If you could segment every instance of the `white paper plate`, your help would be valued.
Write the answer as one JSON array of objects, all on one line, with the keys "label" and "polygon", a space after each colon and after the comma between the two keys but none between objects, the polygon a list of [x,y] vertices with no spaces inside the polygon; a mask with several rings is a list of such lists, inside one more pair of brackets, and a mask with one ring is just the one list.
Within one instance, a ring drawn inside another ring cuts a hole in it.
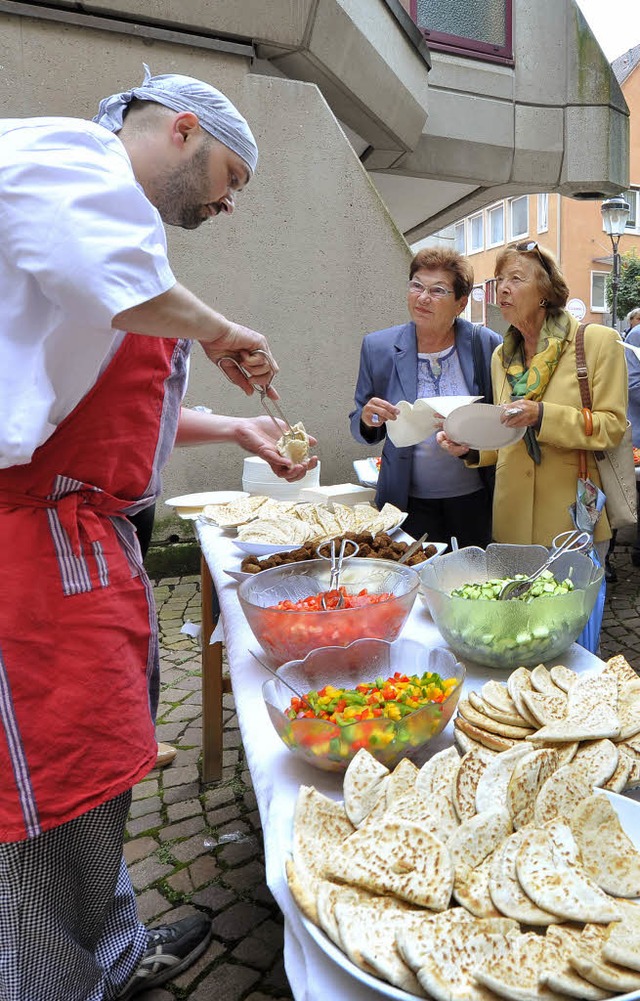
[{"label": "white paper plate", "polygon": [[[416,996],[393,986],[382,980],[363,971],[349,960],[320,929],[299,912],[303,925],[324,954],[349,975],[387,997],[403,1001],[416,1001]],[[617,813],[623,828],[635,846],[640,851],[640,803],[619,794],[606,792]],[[612,995],[610,1001],[640,1001],[640,989],[623,995]]]},{"label": "white paper plate", "polygon": [[478,396],[442,396],[444,397],[419,398],[412,404],[405,400],[400,401],[396,404],[400,412],[395,419],[386,423],[386,433],[396,447],[405,447],[417,444],[430,437],[437,429],[439,423],[435,416],[436,412],[446,418],[454,411],[482,398]]},{"label": "white paper plate", "polygon": [[[225,573],[240,583],[248,577],[256,576],[257,575],[244,572],[225,569]],[[425,542],[423,548],[431,545],[435,546],[437,551],[432,558],[440,555],[445,552],[448,547],[448,543],[433,543]],[[421,566],[422,564],[417,565]]]},{"label": "white paper plate", "polygon": [[451,440],[478,450],[499,448],[516,443],[524,436],[526,428],[511,428],[501,423],[500,418],[504,408],[487,404],[475,403],[453,411],[444,422],[443,429]]},{"label": "white paper plate", "polygon": [[361,485],[368,486],[376,486],[379,473],[378,467],[375,459],[372,457],[353,461],[353,467],[356,474]]},{"label": "white paper plate", "polygon": [[210,491],[177,496],[167,499],[164,503],[177,509],[179,516],[185,519],[194,520],[201,512],[205,505],[212,504],[225,504],[250,495],[245,491]]}]

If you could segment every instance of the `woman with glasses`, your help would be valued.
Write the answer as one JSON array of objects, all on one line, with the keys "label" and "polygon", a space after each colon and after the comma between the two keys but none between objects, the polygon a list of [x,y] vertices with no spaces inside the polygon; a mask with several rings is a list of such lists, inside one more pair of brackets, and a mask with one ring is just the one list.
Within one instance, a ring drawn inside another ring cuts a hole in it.
[{"label": "woman with glasses", "polygon": [[[452,456],[461,456],[474,468],[497,464],[493,519],[493,539],[502,543],[549,545],[557,533],[573,528],[569,507],[575,503],[581,451],[586,451],[589,478],[601,485],[593,451],[611,449],[621,442],[626,426],[627,390],[627,366],[616,330],[592,323],[584,330],[584,349],[591,399],[593,433],[587,436],[576,366],[576,336],[580,323],[564,309],[570,291],[553,255],[533,241],[505,248],[496,259],[497,301],[509,327],[491,362],[494,402],[505,406],[500,420],[509,427],[526,429],[524,438],[498,451],[472,452],[466,446],[450,441],[442,431],[437,435],[444,449]],[[611,532],[605,510],[594,528],[596,547],[603,563]]]},{"label": "woman with glasses", "polygon": [[352,436],[358,441],[373,445],[384,441],[376,500],[379,507],[389,501],[409,514],[402,528],[416,539],[426,531],[432,540],[444,541],[455,535],[460,545],[486,545],[491,538],[491,499],[493,470],[471,469],[438,447],[435,434],[415,446],[396,448],[386,435],[386,423],[398,417],[397,401],[458,395],[479,395],[491,403],[490,358],[501,337],[483,326],[472,324],[461,317],[474,283],[470,262],[455,251],[438,247],[420,250],[410,264],[407,302],[410,322],[364,336],[355,396],[355,408],[350,415]]}]

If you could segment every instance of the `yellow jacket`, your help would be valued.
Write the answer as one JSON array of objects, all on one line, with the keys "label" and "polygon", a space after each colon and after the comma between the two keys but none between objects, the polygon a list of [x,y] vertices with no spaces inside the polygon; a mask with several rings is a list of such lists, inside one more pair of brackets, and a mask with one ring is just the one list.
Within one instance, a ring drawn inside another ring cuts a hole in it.
[{"label": "yellow jacket", "polygon": [[[549,545],[556,534],[574,527],[567,508],[575,502],[580,450],[587,450],[589,475],[597,486],[601,486],[593,451],[609,449],[619,444],[626,430],[628,381],[625,354],[615,330],[596,324],[589,324],[585,331],[585,353],[592,401],[593,433],[589,438],[585,434],[580,393],[576,372],[575,336],[579,323],[572,317],[565,347],[543,397],[543,420],[537,436],[541,452],[541,463],[537,466],[527,453],[524,440],[498,450],[480,452],[480,465],[496,464],[496,479],[493,510],[493,538],[500,543]],[[499,405],[510,401],[510,387],[496,350],[492,358],[492,378],[494,402]],[[595,542],[611,538],[611,529],[604,510],[595,528]]]}]

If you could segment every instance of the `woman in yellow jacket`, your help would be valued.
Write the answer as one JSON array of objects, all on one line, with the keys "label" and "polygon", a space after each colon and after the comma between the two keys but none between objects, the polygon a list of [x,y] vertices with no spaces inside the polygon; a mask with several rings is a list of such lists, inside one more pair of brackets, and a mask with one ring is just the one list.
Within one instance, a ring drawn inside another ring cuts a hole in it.
[{"label": "woman in yellow jacket", "polygon": [[[501,420],[511,428],[527,428],[523,440],[496,451],[475,452],[439,433],[441,446],[470,465],[497,465],[493,512],[493,539],[502,543],[549,545],[556,534],[574,527],[568,509],[575,501],[581,449],[587,452],[589,476],[597,486],[601,484],[593,452],[613,448],[621,441],[626,427],[627,393],[627,365],[617,332],[601,325],[588,324],[584,338],[586,362],[592,401],[593,434],[586,435],[576,368],[576,334],[579,324],[564,308],[570,291],[552,254],[534,242],[504,248],[496,260],[497,298],[503,315],[510,325],[503,342],[492,356],[492,381],[495,404],[506,405]],[[603,563],[612,532],[604,510],[595,528],[596,549]]]}]

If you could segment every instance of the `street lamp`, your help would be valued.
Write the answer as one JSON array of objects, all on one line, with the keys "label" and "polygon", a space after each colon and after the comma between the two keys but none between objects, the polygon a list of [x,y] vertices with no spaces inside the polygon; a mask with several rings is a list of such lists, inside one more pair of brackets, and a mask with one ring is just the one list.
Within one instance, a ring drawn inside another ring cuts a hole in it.
[{"label": "street lamp", "polygon": [[617,297],[619,285],[620,257],[618,250],[619,238],[624,234],[626,225],[630,212],[630,206],[623,196],[616,196],[604,201],[601,206],[604,228],[611,240],[613,249],[612,294],[612,326],[616,328],[617,318]]}]

